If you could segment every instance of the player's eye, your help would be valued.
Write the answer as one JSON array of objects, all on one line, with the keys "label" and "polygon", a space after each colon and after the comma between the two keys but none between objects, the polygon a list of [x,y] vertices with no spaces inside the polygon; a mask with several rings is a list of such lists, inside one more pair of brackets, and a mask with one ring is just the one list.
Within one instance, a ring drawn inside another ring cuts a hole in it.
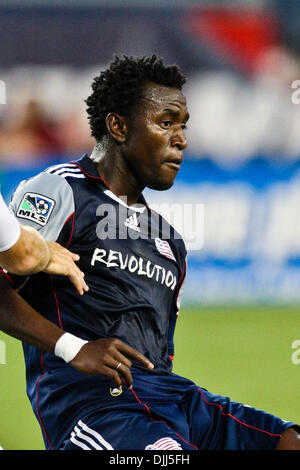
[{"label": "player's eye", "polygon": [[172,122],[169,120],[164,120],[163,122],[162,120],[161,126],[164,128],[170,128],[172,126]]},{"label": "player's eye", "polygon": [[186,124],[182,124],[181,128],[184,130],[187,129],[187,125]]}]

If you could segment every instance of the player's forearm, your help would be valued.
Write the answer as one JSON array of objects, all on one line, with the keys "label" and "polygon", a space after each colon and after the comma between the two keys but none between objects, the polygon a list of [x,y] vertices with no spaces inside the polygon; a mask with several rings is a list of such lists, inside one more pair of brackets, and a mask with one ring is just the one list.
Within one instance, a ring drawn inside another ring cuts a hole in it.
[{"label": "player's forearm", "polygon": [[21,234],[17,242],[7,251],[0,253],[0,264],[11,273],[21,275],[33,274],[40,271],[44,270],[49,261],[49,250],[48,245],[46,242],[35,229],[25,226],[21,226]]},{"label": "player's forearm", "polygon": [[57,340],[65,333],[62,329],[46,319],[32,308],[20,297],[18,293],[13,290],[4,277],[0,276],[0,329],[9,335],[18,339],[26,342],[42,350],[53,353]]}]

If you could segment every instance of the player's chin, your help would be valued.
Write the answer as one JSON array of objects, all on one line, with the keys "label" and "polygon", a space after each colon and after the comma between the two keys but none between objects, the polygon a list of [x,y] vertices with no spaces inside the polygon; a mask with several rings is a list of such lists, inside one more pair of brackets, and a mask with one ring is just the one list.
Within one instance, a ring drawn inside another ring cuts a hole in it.
[{"label": "player's chin", "polygon": [[172,187],[174,183],[177,173],[176,171],[168,172],[170,171],[161,173],[154,178],[151,179],[151,181],[148,181],[147,187],[151,189],[155,189],[157,191],[164,191]]},{"label": "player's chin", "polygon": [[154,190],[163,191],[168,189],[172,187],[174,183],[176,174],[175,176],[170,177],[166,178],[166,177],[158,179],[155,181],[154,181],[147,185],[148,187],[149,188]]}]

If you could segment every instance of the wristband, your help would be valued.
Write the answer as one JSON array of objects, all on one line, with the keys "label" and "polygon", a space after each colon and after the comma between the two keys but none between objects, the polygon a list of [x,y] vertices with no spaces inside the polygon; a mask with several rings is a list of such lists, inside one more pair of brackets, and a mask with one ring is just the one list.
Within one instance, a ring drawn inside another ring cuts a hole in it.
[{"label": "wristband", "polygon": [[73,335],[69,333],[64,333],[58,340],[55,345],[54,354],[59,357],[63,359],[64,361],[68,363],[73,360],[84,344],[85,344],[89,341],[84,340]]}]

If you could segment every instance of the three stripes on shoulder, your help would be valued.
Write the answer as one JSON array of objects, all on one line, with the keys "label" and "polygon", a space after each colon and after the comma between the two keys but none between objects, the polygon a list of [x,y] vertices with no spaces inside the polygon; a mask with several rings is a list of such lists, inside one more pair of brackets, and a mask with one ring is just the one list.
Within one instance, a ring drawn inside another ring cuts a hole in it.
[{"label": "three stripes on shoulder", "polygon": [[53,166],[50,167],[43,172],[56,175],[58,175],[65,178],[70,176],[76,178],[86,178],[86,176],[84,175],[79,167],[73,163],[68,163],[70,164],[60,164]]}]

